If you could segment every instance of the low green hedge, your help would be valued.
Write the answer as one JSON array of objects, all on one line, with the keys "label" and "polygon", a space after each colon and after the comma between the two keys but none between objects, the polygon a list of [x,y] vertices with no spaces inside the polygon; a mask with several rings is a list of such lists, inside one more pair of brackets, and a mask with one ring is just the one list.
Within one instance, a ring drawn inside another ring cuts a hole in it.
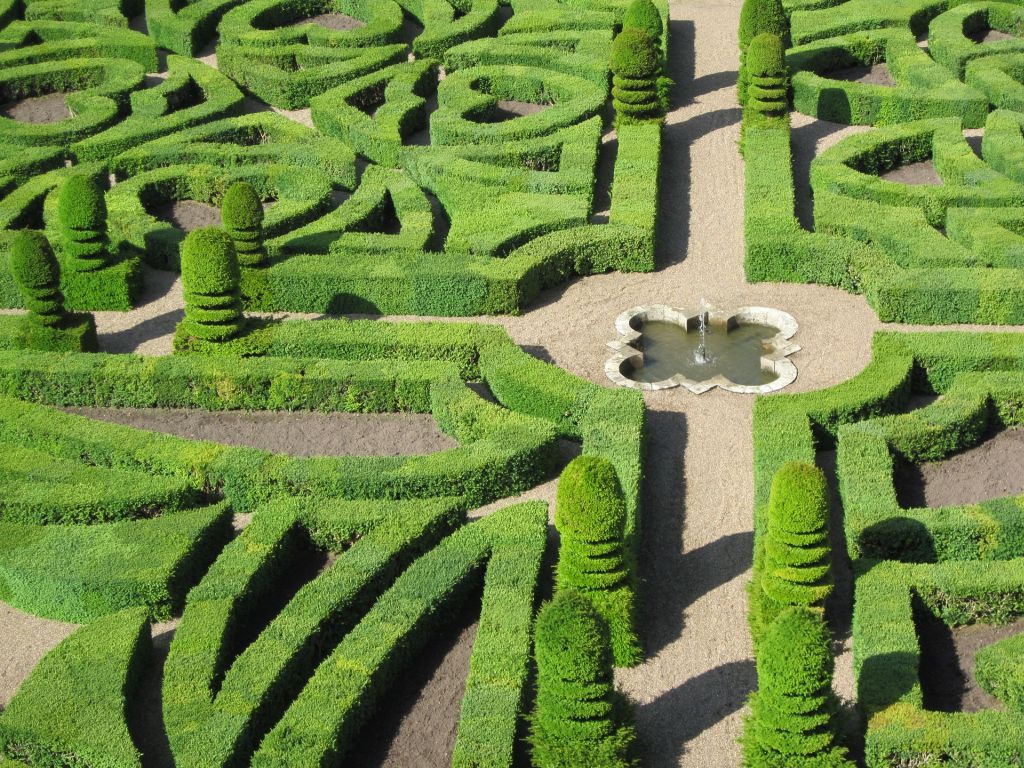
[{"label": "low green hedge", "polygon": [[949,3],[952,8],[931,21],[929,28],[929,51],[932,57],[959,78],[963,78],[969,62],[991,54],[1024,53],[1024,43],[1013,38],[989,43],[976,43],[970,37],[975,33],[991,29],[1008,33],[1016,37],[1024,28],[1024,13],[1016,4],[1005,2],[966,2],[962,3]]},{"label": "low green hedge", "polygon": [[244,0],[168,0],[146,0],[145,11],[149,36],[161,47],[182,55],[194,56],[208,43],[214,39],[219,22],[228,10],[241,4]]},{"label": "low green hedge", "polygon": [[[466,695],[456,737],[455,765],[509,765],[512,760],[528,673],[534,590],[546,541],[547,512],[543,504],[533,503],[510,507],[461,528],[406,570],[328,657],[263,741],[251,759],[254,766],[289,765],[320,762],[349,748],[358,730],[383,700],[390,685],[457,605],[482,579],[483,587],[480,627],[471,659]],[[491,698],[484,719],[471,704]]]},{"label": "low green hedge", "polygon": [[1021,665],[1024,658],[1024,635],[1013,635],[981,649],[977,652],[973,674],[981,687],[1004,703],[1009,710],[1019,713],[1024,711],[1024,669]]},{"label": "low green hedge", "polygon": [[950,627],[973,623],[1004,623],[1024,613],[1024,560],[1011,560],[984,564],[948,563],[933,565],[908,565],[891,562],[876,563],[857,579],[853,631],[854,662],[859,702],[867,717],[866,764],[869,768],[921,762],[934,762],[1002,768],[1019,765],[1024,758],[1024,716],[1017,712],[984,711],[975,713],[947,713],[924,710],[919,674],[920,652],[915,620],[915,600]]},{"label": "low green hedge", "polygon": [[970,505],[929,509],[902,509],[898,503],[894,483],[895,461],[914,463],[941,460],[982,440],[991,427],[1020,427],[1019,407],[1024,395],[1024,381],[1020,373],[963,374],[936,404],[907,414],[886,416],[839,428],[838,467],[844,504],[849,556],[883,558],[920,562],[952,560],[998,560],[1024,556],[1024,522],[1019,498],[1004,498]]},{"label": "low green hedge", "polygon": [[49,525],[39,526],[0,522],[0,598],[21,610],[60,621],[89,621],[126,608],[144,607],[153,618],[164,619],[181,610],[187,590],[195,584],[231,535],[230,515],[224,504],[182,511],[148,519],[89,525]]},{"label": "low green hedge", "polygon": [[[887,29],[867,31],[821,40],[795,47],[788,52],[787,61],[792,70],[793,109],[824,120],[847,124],[885,125],[927,118],[960,117],[966,127],[975,128],[983,126],[988,113],[988,99],[986,95],[962,83],[918,46],[909,30]],[[828,73],[843,68],[886,63],[896,86],[876,85],[832,79]]]},{"label": "low green hedge", "polygon": [[827,0],[794,3],[790,0],[792,11],[790,15],[792,42],[796,45],[864,30],[882,28],[908,28],[916,36],[927,32],[930,21],[948,8],[951,0],[853,0],[843,3],[837,3]]},{"label": "low green hedge", "polygon": [[[233,543],[226,547],[201,583],[191,591],[165,667],[164,716],[171,747],[177,762],[208,766],[247,762],[263,737],[328,653],[360,620],[369,607],[407,565],[462,522],[464,516],[460,500],[438,499],[412,502],[277,501],[257,510],[252,521]],[[307,582],[248,645],[240,642],[283,576],[309,556],[310,546],[340,554],[337,562]]]},{"label": "low green hedge", "polygon": [[72,764],[109,766],[113,768],[139,768],[140,756],[128,728],[128,715],[150,644],[149,624],[144,610],[135,609],[109,615],[75,631],[39,663],[0,716],[0,754],[13,761],[51,768]]}]

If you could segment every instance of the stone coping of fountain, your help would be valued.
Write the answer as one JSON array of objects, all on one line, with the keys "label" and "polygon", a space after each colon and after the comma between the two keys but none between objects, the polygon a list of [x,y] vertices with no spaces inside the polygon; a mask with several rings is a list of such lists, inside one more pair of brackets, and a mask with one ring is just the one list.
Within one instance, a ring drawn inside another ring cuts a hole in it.
[{"label": "stone coping of fountain", "polygon": [[778,377],[771,382],[760,385],[744,385],[733,382],[721,374],[704,381],[694,381],[681,373],[657,382],[642,382],[634,380],[624,374],[627,365],[632,371],[642,366],[643,352],[633,346],[644,335],[637,328],[647,322],[671,322],[679,325],[689,332],[699,325],[701,314],[689,316],[681,310],[664,305],[641,305],[628,310],[618,316],[615,325],[620,338],[606,345],[616,352],[606,363],[605,370],[608,378],[618,385],[646,391],[657,391],[681,386],[698,395],[717,387],[730,392],[745,394],[764,394],[780,390],[793,382],[797,377],[797,367],[788,357],[801,349],[789,341],[796,333],[799,327],[795,319],[784,311],[762,307],[744,307],[731,312],[708,309],[703,312],[706,324],[722,325],[729,329],[742,325],[760,325],[779,329],[777,335],[766,341],[767,352],[761,358],[762,369],[773,371]]}]

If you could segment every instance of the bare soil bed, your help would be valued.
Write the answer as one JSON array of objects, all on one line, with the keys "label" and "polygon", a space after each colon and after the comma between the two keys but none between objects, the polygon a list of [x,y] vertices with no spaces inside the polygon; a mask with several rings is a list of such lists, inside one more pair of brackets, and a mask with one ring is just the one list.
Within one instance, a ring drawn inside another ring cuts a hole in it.
[{"label": "bare soil bed", "polygon": [[187,233],[202,227],[211,226],[219,226],[222,222],[219,208],[210,204],[193,200],[181,200],[163,204],[153,209],[150,213],[160,220],[165,221]]},{"label": "bare soil bed", "polygon": [[316,15],[296,22],[295,26],[309,24],[314,24],[330,30],[339,31],[346,31],[358,29],[365,27],[365,22],[342,13],[333,12]]},{"label": "bare soil bed", "polygon": [[0,105],[0,113],[5,117],[25,123],[34,124],[46,124],[58,122],[72,116],[71,112],[66,103],[66,93],[62,92],[49,94],[21,99]]},{"label": "bare soil bed", "polygon": [[968,36],[973,42],[982,44],[1001,41],[1011,39],[1016,39],[1016,36],[994,29],[987,29],[983,28],[975,33]]},{"label": "bare soil bed", "polygon": [[470,595],[465,607],[437,633],[428,647],[417,657],[384,699],[385,707],[360,731],[355,748],[346,759],[346,764],[366,768],[407,768],[411,766],[450,766],[472,649],[478,626],[480,595]]},{"label": "bare soil bed", "polygon": [[244,446],[297,456],[394,456],[427,454],[455,447],[458,442],[440,431],[434,418],[425,414],[370,414],[257,411],[207,411],[195,409],[157,409],[74,407],[66,411],[104,421],[170,434],[189,439],[211,441],[229,445]]},{"label": "bare soil bed", "polygon": [[1024,632],[1024,618],[1005,626],[997,626],[981,624],[952,629],[919,605],[915,615],[921,652],[920,665],[920,677],[925,708],[933,711],[952,712],[976,712],[989,709],[1003,709],[1002,703],[981,688],[974,677],[974,661],[978,651],[1000,640]]},{"label": "bare soil bed", "polygon": [[1024,429],[1012,429],[996,433],[978,445],[940,462],[899,466],[895,475],[897,494],[902,506],[906,508],[963,505],[1024,493]]},{"label": "bare soil bed", "polygon": [[931,159],[900,166],[885,173],[881,174],[881,178],[890,181],[910,185],[942,185],[943,181],[935,169],[933,161]]},{"label": "bare soil bed", "polygon": [[849,67],[826,73],[826,77],[830,79],[892,87],[895,83],[888,66],[883,62],[870,65]]}]

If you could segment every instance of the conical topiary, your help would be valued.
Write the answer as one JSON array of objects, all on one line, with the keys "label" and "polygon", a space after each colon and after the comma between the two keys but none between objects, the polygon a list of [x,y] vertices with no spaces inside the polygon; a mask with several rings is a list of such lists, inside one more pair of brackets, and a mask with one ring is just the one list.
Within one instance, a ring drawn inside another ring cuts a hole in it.
[{"label": "conical topiary", "polygon": [[60,239],[59,246],[63,250],[64,262],[68,269],[77,272],[89,272],[106,266],[110,260],[109,242],[107,232],[107,211],[103,189],[97,177],[72,173],[60,187],[57,206],[57,220]]},{"label": "conical topiary", "polygon": [[590,599],[609,627],[614,660],[617,666],[631,666],[643,660],[635,629],[635,596],[624,552],[624,532],[626,520],[626,503],[614,466],[608,460],[595,456],[579,456],[567,465],[560,476],[557,492],[555,520],[560,537],[559,559],[556,574],[556,588],[578,591]]},{"label": "conical topiary", "polygon": [[178,334],[212,342],[226,341],[238,335],[245,325],[239,289],[240,273],[237,257],[232,240],[224,230],[214,227],[196,229],[186,237],[181,246],[181,269],[186,314]]},{"label": "conical topiary", "polygon": [[751,42],[758,34],[767,33],[778,35],[785,48],[789,42],[789,24],[781,0],[745,0],[741,10],[739,32],[740,66],[737,86],[738,100],[741,105],[746,104],[749,75],[746,65],[746,53]]},{"label": "conical topiary", "polygon": [[537,671],[536,709],[532,718],[530,737],[533,765],[537,768],[578,768],[585,765],[594,768],[625,768],[636,764],[632,756],[635,734],[629,720],[628,705],[613,690],[612,665],[607,626],[588,599],[573,591],[562,591],[540,609],[535,628],[535,652]]},{"label": "conical topiary", "polygon": [[833,588],[831,565],[831,549],[828,539],[828,494],[826,480],[821,470],[813,465],[790,461],[774,475],[769,500],[767,526],[763,537],[761,559],[751,595],[751,623],[755,642],[763,630],[785,607],[798,606],[816,609],[820,613]]},{"label": "conical topiary", "polygon": [[645,30],[635,27],[624,27],[613,42],[611,66],[613,77],[612,99],[617,121],[627,123],[654,121],[660,120],[664,113],[662,101],[659,96],[658,79],[660,73],[661,59],[654,40]]},{"label": "conical topiary", "polygon": [[663,30],[663,23],[661,15],[651,0],[633,0],[624,13],[622,25],[623,29],[631,27],[641,29],[649,34],[657,47],[660,47]]},{"label": "conical topiary", "polygon": [[777,35],[770,33],[763,33],[756,36],[751,42],[746,54],[746,64],[748,76],[747,106],[759,114],[775,117],[785,114],[788,109],[788,73],[782,41]]},{"label": "conical topiary", "polygon": [[222,201],[221,212],[224,227],[234,244],[240,266],[252,267],[261,265],[267,259],[263,241],[263,227],[264,211],[260,195],[254,186],[247,182],[237,182],[229,188]]},{"label": "conical topiary", "polygon": [[833,661],[828,630],[820,614],[803,608],[789,608],[780,614],[766,629],[757,657],[758,690],[750,697],[750,710],[742,740],[744,757],[743,765],[747,768],[854,768],[844,748],[837,745],[836,722],[838,703],[832,689]]},{"label": "conical topiary", "polygon": [[27,230],[18,233],[12,243],[9,259],[10,271],[22,294],[29,319],[46,327],[58,327],[65,318],[64,298],[59,285],[60,275],[58,263],[46,238],[42,232]]},{"label": "conical topiary", "polygon": [[60,289],[60,271],[58,262],[45,235],[37,231],[20,231],[14,238],[9,253],[9,270],[22,295],[27,312],[22,322],[18,343],[21,348],[49,351],[93,351],[98,347],[94,320],[90,314],[71,314],[65,311],[63,294]]}]

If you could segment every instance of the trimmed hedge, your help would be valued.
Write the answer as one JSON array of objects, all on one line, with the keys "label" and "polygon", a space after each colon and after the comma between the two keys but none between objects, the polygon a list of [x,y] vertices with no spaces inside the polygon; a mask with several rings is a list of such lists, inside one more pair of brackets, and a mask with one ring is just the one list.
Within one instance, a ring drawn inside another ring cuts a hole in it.
[{"label": "trimmed hedge", "polygon": [[532,616],[533,588],[538,575],[546,537],[546,512],[543,504],[533,503],[506,508],[457,531],[404,572],[317,669],[301,693],[260,744],[250,763],[257,767],[321,762],[327,755],[342,755],[359,729],[380,702],[391,683],[429,639],[454,605],[462,601],[477,582],[484,581],[480,628],[489,628],[483,644],[478,636],[471,659],[467,691],[484,693],[482,686],[501,669],[507,676],[512,689],[492,712],[500,718],[495,722],[460,719],[456,750],[460,763],[510,765],[529,665],[529,629]]},{"label": "trimmed hedge", "polygon": [[785,610],[766,627],[757,661],[758,689],[750,698],[751,711],[746,723],[743,739],[744,755],[743,765],[749,768],[825,768],[830,766],[852,768],[855,764],[838,744],[836,718],[838,702],[832,689],[833,661],[828,630],[821,615],[806,608],[794,607]]},{"label": "trimmed hedge", "polygon": [[616,695],[613,683],[613,663],[609,630],[602,616],[585,596],[571,590],[560,590],[553,600],[542,606],[536,621],[535,655],[537,668],[537,700],[532,719],[530,736],[532,764],[538,768],[567,768],[584,764],[608,768],[623,768],[637,764],[633,756],[636,735],[628,719],[628,705]]},{"label": "trimmed hedge", "polygon": [[1012,560],[984,564],[946,563],[931,565],[910,565],[891,562],[872,563],[871,569],[857,578],[854,619],[854,661],[859,703],[867,715],[866,766],[873,768],[927,760],[1004,768],[1019,764],[1024,757],[1024,719],[1019,712],[944,713],[924,709],[919,676],[920,652],[915,619],[915,603],[953,628],[972,623],[1002,624],[1024,614],[1024,560]]},{"label": "trimmed hedge", "polygon": [[1024,710],[1024,668],[1021,663],[1024,659],[1024,635],[1014,635],[980,649],[977,653],[973,672],[980,686],[1005,704],[1008,709],[1018,713]]},{"label": "trimmed hedge", "polygon": [[247,182],[235,182],[224,195],[221,213],[225,229],[233,241],[239,265],[249,267],[261,266],[266,257],[266,252],[263,242],[263,227],[264,211],[259,193],[253,185]]},{"label": "trimmed hedge", "polygon": [[14,761],[55,768],[69,764],[100,765],[115,768],[139,768],[140,756],[129,731],[127,719],[143,664],[150,646],[149,625],[145,611],[136,609],[109,615],[75,631],[39,663],[0,716],[0,754]]},{"label": "trimmed hedge", "polygon": [[190,339],[216,343],[228,341],[243,332],[245,324],[241,306],[239,262],[232,239],[223,229],[208,227],[191,231],[182,244],[181,265],[185,308],[184,317],[175,334],[175,348],[187,347]]},{"label": "trimmed hedge", "polygon": [[580,456],[568,464],[561,474],[558,485],[555,520],[561,541],[556,576],[557,591],[578,591],[591,602],[608,626],[613,657],[616,666],[634,666],[644,658],[636,633],[636,611],[634,586],[624,552],[623,534],[626,521],[626,505],[614,466],[606,459],[595,456]]}]

